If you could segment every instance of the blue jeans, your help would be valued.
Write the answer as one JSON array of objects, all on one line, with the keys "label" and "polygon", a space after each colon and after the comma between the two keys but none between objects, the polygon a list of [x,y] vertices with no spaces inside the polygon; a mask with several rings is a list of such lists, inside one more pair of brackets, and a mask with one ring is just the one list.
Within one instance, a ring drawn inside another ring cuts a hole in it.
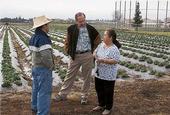
[{"label": "blue jeans", "polygon": [[37,111],[37,115],[48,115],[50,110],[51,99],[52,87],[52,71],[44,67],[33,67],[32,70],[33,83],[32,84],[32,98],[31,107],[32,109]]}]

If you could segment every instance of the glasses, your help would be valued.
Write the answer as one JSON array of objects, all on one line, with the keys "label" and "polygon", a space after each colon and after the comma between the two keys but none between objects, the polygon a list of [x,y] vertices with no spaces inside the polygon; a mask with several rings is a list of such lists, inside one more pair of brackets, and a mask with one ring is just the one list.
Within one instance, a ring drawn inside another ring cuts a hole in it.
[{"label": "glasses", "polygon": [[86,17],[84,13],[80,12],[78,12],[77,14],[76,12],[75,18],[77,21],[77,17],[82,16]]}]

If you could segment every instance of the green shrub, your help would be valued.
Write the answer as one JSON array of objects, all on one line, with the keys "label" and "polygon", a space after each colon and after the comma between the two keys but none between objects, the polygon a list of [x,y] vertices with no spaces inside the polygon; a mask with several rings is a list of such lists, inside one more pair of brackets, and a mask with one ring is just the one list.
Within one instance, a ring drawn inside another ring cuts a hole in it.
[{"label": "green shrub", "polygon": [[153,62],[153,60],[149,58],[146,60],[148,64],[152,64]]},{"label": "green shrub", "polygon": [[3,87],[7,87],[8,88],[12,86],[12,85],[11,81],[7,80],[5,80],[1,86]]},{"label": "green shrub", "polygon": [[131,58],[133,57],[133,54],[130,54],[126,57]]},{"label": "green shrub", "polygon": [[13,75],[13,81],[21,80],[21,77],[20,79],[19,74],[15,73]]},{"label": "green shrub", "polygon": [[164,62],[160,62],[159,61],[158,66],[162,67],[166,65],[166,63]]},{"label": "green shrub", "polygon": [[[16,71],[12,66],[10,54],[10,49],[8,41],[8,34],[6,30],[5,34],[3,46],[3,52],[2,57],[3,55],[2,66],[3,82],[2,87],[11,87],[13,82],[14,84],[17,80],[17,82],[21,82],[20,80],[21,80],[18,73],[16,73]],[[20,84],[18,83],[19,85],[23,85],[20,83]]]},{"label": "green shrub", "polygon": [[119,69],[117,75],[118,78],[129,78],[129,77],[126,71],[121,69]]},{"label": "green shrub", "polygon": [[136,64],[135,71],[140,71],[140,67],[141,66],[137,65]]},{"label": "green shrub", "polygon": [[67,73],[67,70],[63,68],[62,68],[58,70],[58,74],[60,77],[63,82],[65,78]]},{"label": "green shrub", "polygon": [[149,74],[151,75],[155,75],[156,73],[156,71],[155,70],[151,70]]},{"label": "green shrub", "polygon": [[140,62],[144,62],[147,58],[146,56],[141,56],[139,59]]},{"label": "green shrub", "polygon": [[129,53],[123,53],[122,55],[125,57],[129,55]]},{"label": "green shrub", "polygon": [[134,69],[135,67],[135,65],[131,64],[129,64],[128,68],[130,69]]},{"label": "green shrub", "polygon": [[147,68],[145,67],[141,67],[141,70],[140,71],[144,73],[145,72],[147,72]]},{"label": "green shrub", "polygon": [[130,76],[126,73],[124,74],[122,74],[122,78],[129,78]]},{"label": "green shrub", "polygon": [[125,67],[129,67],[131,63],[129,62],[125,62]]},{"label": "green shrub", "polygon": [[168,69],[170,68],[170,64],[168,64],[170,63],[166,64],[165,68]]},{"label": "green shrub", "polygon": [[157,72],[156,75],[158,77],[163,77],[164,73],[162,72]]},{"label": "green shrub", "polygon": [[120,61],[119,64],[123,66],[126,64],[125,61]]},{"label": "green shrub", "polygon": [[159,61],[155,60],[154,63],[155,65],[159,65]]},{"label": "green shrub", "polygon": [[138,59],[138,56],[137,55],[133,55],[134,60],[135,59]]},{"label": "green shrub", "polygon": [[165,55],[161,58],[165,59],[168,59],[168,56]]},{"label": "green shrub", "polygon": [[16,84],[18,86],[22,86],[22,84],[21,80],[17,80],[13,83]]}]

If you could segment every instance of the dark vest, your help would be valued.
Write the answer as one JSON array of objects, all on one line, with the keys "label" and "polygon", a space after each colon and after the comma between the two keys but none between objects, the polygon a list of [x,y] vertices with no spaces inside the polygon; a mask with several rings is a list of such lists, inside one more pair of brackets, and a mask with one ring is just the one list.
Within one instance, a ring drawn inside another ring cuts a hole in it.
[{"label": "dark vest", "polygon": [[[74,61],[76,49],[79,33],[79,30],[76,24],[69,26],[67,30],[68,34],[68,43],[69,47],[68,48],[68,52],[67,52],[72,58]],[[90,40],[92,52],[95,50],[94,47],[94,42],[96,38],[99,34],[95,28],[88,24],[86,25]]]}]

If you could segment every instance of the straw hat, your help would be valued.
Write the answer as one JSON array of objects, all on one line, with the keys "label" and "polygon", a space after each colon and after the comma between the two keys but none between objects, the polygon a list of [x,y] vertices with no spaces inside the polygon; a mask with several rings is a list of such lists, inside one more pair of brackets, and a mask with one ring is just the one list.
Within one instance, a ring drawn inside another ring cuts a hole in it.
[{"label": "straw hat", "polygon": [[51,20],[44,16],[41,16],[33,18],[33,25],[32,29],[34,29],[43,25],[50,23],[52,20]]}]

